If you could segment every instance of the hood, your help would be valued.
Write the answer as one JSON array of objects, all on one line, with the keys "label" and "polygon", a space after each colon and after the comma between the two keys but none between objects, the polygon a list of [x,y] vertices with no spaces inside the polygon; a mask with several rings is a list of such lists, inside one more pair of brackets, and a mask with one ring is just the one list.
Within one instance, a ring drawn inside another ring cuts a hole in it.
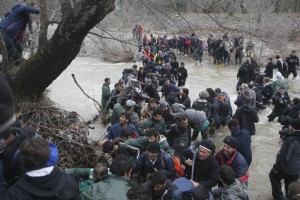
[{"label": "hood", "polygon": [[250,112],[248,113],[255,111],[255,108],[253,106],[249,105],[245,105],[239,108],[244,112]]},{"label": "hood", "polygon": [[20,179],[23,181],[21,182],[20,180],[20,185],[22,185],[22,189],[32,196],[34,196],[42,198],[53,198],[58,199],[62,197],[66,199],[68,199],[74,196],[75,195],[68,192],[65,192],[65,187],[67,183],[67,174],[61,172],[58,168],[54,167],[53,171],[48,175],[40,177],[30,177],[26,175],[25,175],[24,179]]},{"label": "hood", "polygon": [[195,124],[196,125],[200,126],[207,120],[206,115],[207,114],[203,111],[197,111],[193,109],[189,109],[186,111],[188,119],[190,122]]},{"label": "hood", "polygon": [[224,193],[227,197],[226,199],[234,200],[237,199],[246,199],[246,197],[248,197],[247,193],[248,191],[246,186],[237,179],[236,179],[235,183],[226,187],[224,187]]},{"label": "hood", "polygon": [[183,104],[176,103],[172,105],[171,108],[173,112],[174,113],[183,112],[185,107]]}]

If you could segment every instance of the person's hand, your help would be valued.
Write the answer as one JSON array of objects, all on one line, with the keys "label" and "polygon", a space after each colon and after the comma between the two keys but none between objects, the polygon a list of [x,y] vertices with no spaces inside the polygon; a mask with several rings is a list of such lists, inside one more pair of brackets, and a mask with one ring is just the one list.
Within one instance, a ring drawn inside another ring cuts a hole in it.
[{"label": "person's hand", "polygon": [[187,166],[192,166],[192,160],[188,159],[184,162]]},{"label": "person's hand", "polygon": [[99,140],[98,144],[98,148],[102,148],[104,143],[108,140],[106,139],[102,139],[104,140]]}]

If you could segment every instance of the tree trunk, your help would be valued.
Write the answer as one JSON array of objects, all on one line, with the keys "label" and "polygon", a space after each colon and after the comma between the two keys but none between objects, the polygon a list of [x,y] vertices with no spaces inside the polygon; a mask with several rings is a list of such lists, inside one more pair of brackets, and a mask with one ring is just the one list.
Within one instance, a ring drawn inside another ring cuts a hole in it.
[{"label": "tree trunk", "polygon": [[12,80],[12,85],[15,95],[20,98],[33,100],[39,98],[47,87],[63,72],[76,57],[80,50],[82,42],[90,30],[97,24],[104,19],[105,16],[115,9],[115,0],[83,0],[71,10],[67,12],[58,26],[53,36],[46,44],[44,48],[38,50],[36,54],[35,54],[26,61],[23,66],[15,67],[10,71],[9,75]]},{"label": "tree trunk", "polygon": [[49,22],[48,24],[47,6],[47,1],[45,0],[40,0],[40,12],[41,10],[40,17],[40,25],[39,40],[38,45],[39,49],[43,49],[45,46],[47,42],[47,38],[48,26]]}]

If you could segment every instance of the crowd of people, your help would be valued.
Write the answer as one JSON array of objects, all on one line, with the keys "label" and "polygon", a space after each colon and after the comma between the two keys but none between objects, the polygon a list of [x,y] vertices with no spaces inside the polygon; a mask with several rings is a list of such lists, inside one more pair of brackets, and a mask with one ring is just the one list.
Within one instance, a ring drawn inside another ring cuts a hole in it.
[{"label": "crowd of people", "polygon": [[[104,137],[99,140],[99,147],[103,151],[106,162],[100,163],[92,168],[81,168],[59,169],[56,165],[59,158],[57,146],[43,138],[35,136],[35,131],[29,127],[21,127],[13,113],[13,94],[4,76],[0,75],[0,136],[1,140],[0,167],[0,196],[4,199],[75,199],[154,200],[177,200],[249,199],[248,190],[249,170],[252,160],[251,137],[256,134],[255,124],[259,121],[258,112],[273,103],[274,107],[267,119],[272,122],[276,117],[283,126],[281,131],[282,145],[269,175],[274,199],[299,199],[300,187],[299,177],[300,165],[300,98],[290,99],[288,92],[289,87],[286,79],[292,73],[296,78],[299,61],[295,50],[284,61],[277,54],[275,65],[270,57],[263,72],[255,59],[251,56],[254,46],[251,42],[246,44],[246,51],[248,55],[243,63],[244,37],[230,37],[226,33],[220,38],[214,38],[211,33],[207,41],[199,39],[194,33],[169,39],[165,36],[156,38],[153,33],[149,38],[144,34],[143,43],[139,50],[143,65],[139,69],[137,65],[123,71],[121,79],[114,86],[114,90],[110,90],[111,78],[105,78],[102,88],[102,109],[104,114],[111,113],[111,122]],[[206,50],[213,59],[215,64],[231,64],[231,57],[234,53],[235,62],[240,66],[237,73],[238,82],[236,88],[239,95],[235,101],[237,108],[234,113],[228,94],[220,88],[207,88],[199,93],[199,98],[192,101],[189,96],[189,89],[185,87],[188,73],[184,62],[178,62],[178,55],[190,55],[201,64],[203,54]],[[223,148],[217,152],[212,137],[217,129],[225,129],[227,125],[230,132],[223,140]],[[138,39],[142,34],[142,27],[137,25],[133,33]],[[285,184],[285,195],[282,190],[281,179]],[[273,69],[278,71],[273,79]]]}]

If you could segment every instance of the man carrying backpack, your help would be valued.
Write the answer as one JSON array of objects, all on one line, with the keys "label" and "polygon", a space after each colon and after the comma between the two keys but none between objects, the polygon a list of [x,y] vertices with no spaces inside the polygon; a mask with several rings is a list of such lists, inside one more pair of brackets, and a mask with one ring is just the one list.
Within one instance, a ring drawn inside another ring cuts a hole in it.
[{"label": "man carrying backpack", "polygon": [[251,59],[250,57],[247,57],[245,62],[243,63],[239,69],[237,74],[238,82],[236,88],[237,91],[239,91],[239,87],[244,83],[248,83],[247,84],[251,81],[252,76],[254,72],[252,68]]}]

